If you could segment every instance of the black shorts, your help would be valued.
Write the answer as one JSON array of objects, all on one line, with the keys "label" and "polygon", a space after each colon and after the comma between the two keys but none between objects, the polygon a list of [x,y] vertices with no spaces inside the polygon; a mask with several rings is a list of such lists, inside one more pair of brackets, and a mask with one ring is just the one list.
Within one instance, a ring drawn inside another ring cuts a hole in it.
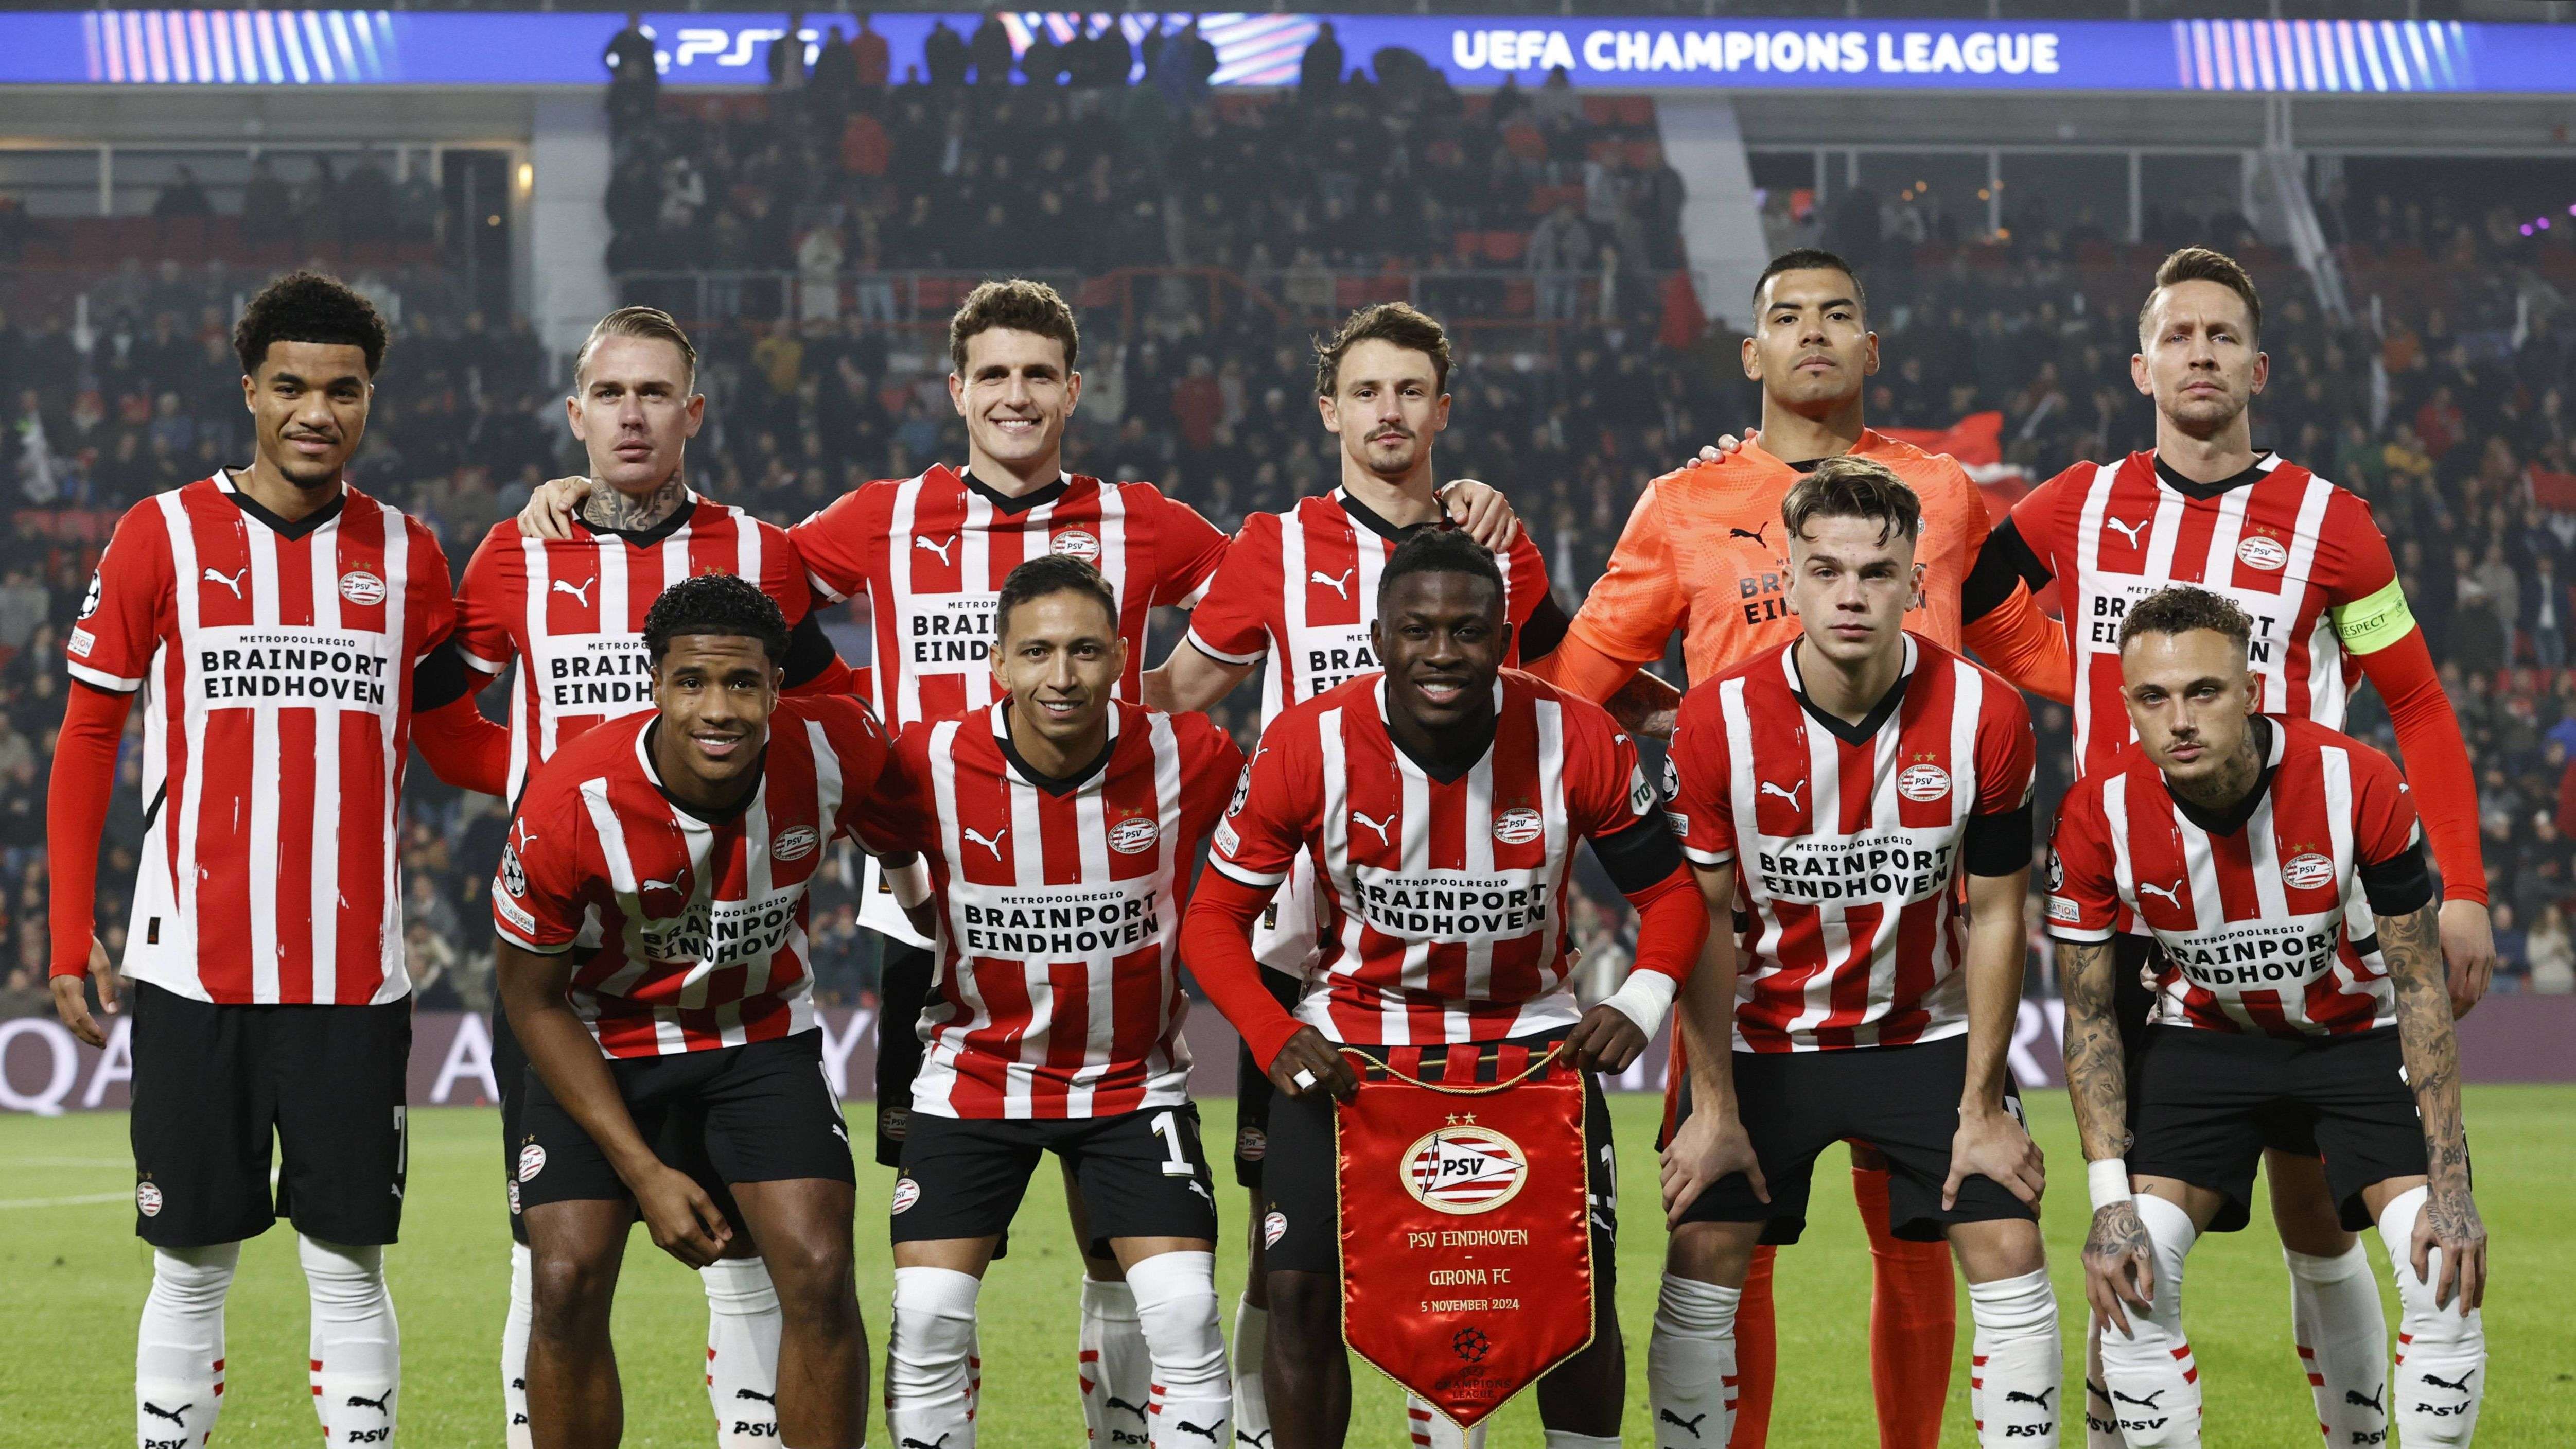
[{"label": "black shorts", "polygon": [[[663,1162],[700,1179],[725,1183],[815,1179],[856,1183],[842,1112],[822,1067],[820,1031],[807,1032],[741,1046],[607,1062],[637,1128]],[[526,1072],[515,1170],[523,1209],[576,1200],[631,1201],[631,1195],[603,1152],[552,1094],[534,1068]],[[681,1150],[693,1144],[703,1163]]]},{"label": "black shorts", "polygon": [[[238,1005],[201,1002],[143,982],[133,982],[131,1141],[137,1170],[136,1235],[160,1248],[202,1247],[255,1237],[284,1216],[306,1237],[351,1246],[389,1245],[398,1239],[407,1167],[406,1084],[413,1015],[409,998],[378,1005]],[[283,1153],[273,1196],[270,1181],[272,1136]]]},{"label": "black shorts", "polygon": [[917,1027],[935,978],[936,957],[932,951],[885,936],[881,959],[877,1053],[875,1061],[876,1097],[875,1151],[879,1165],[899,1169],[903,1160],[903,1145],[911,1112],[912,1087],[925,1055]]},{"label": "black shorts", "polygon": [[[1237,1077],[1237,1125],[1234,1152],[1235,1173],[1238,1185],[1253,1189],[1257,1199],[1263,1181],[1262,1170],[1267,1150],[1269,1120],[1275,1089],[1247,1046],[1239,1042]],[[1293,1012],[1304,991],[1303,982],[1266,968],[1260,972],[1262,982],[1280,1006]]]},{"label": "black shorts", "polygon": [[[2160,992],[2144,983],[2141,971],[2152,962],[2160,979],[2166,969],[2158,947],[2150,938],[2126,933],[2115,936],[2114,1015],[2121,1038],[2129,1085],[2130,1125],[2134,1131],[2138,1074]],[[2290,1110],[2264,1112],[2260,1124],[2264,1148],[2313,1159],[2321,1155],[2314,1129],[2313,1114]]]},{"label": "black shorts", "polygon": [[1212,1183],[1194,1103],[1096,1118],[1022,1119],[963,1119],[924,1113],[914,1115],[890,1209],[890,1239],[897,1243],[1005,1235],[1042,1154],[1054,1151],[1072,1167],[1088,1219],[1088,1257],[1108,1257],[1110,1239],[1168,1237],[1216,1240],[1217,1222]]},{"label": "black shorts", "polygon": [[[1272,1111],[1264,1195],[1265,1269],[1269,1272],[1309,1272],[1340,1278],[1338,1179],[1334,1103],[1318,1093],[1307,1098],[1276,1098]],[[1596,1077],[1584,1072],[1587,1179],[1597,1292],[1608,1293],[1613,1289],[1617,1222],[1617,1171],[1611,1122]],[[1496,1045],[1522,1046],[1542,1052],[1565,1034],[1558,1032],[1489,1045],[1478,1056],[1475,1079],[1483,1083],[1498,1080]],[[1446,1081],[1446,1058],[1436,1049],[1427,1053],[1418,1076],[1428,1082]],[[1553,1063],[1538,1080],[1570,1067]],[[1370,1048],[1371,1055],[1385,1056],[1387,1048]]]},{"label": "black shorts", "polygon": [[[1911,1241],[1941,1241],[1949,1223],[2037,1218],[2036,1212],[1991,1178],[1973,1175],[1962,1182],[1953,1208],[1941,1207],[1966,1077],[1968,1044],[1963,1035],[1928,1043],[1828,1051],[1732,1054],[1740,1117],[1760,1162],[1771,1200],[1766,1204],[1754,1194],[1747,1174],[1734,1174],[1709,1186],[1682,1216],[1684,1222],[1762,1222],[1764,1244],[1795,1244],[1804,1230],[1815,1159],[1831,1143],[1848,1139],[1875,1146],[1887,1160],[1892,1236]],[[2007,1083],[2004,1102],[2017,1119],[2022,1115],[2017,1090]],[[1685,1085],[1682,1112],[1690,1110]]]},{"label": "black shorts", "polygon": [[2428,1158],[2415,1100],[2406,1082],[2399,1033],[2393,1026],[2352,1035],[2288,1040],[2176,1025],[2150,1031],[2132,1097],[2133,1140],[2126,1156],[2132,1175],[2169,1177],[2217,1192],[2227,1200],[2204,1231],[2231,1232],[2247,1225],[2255,1170],[2263,1149],[2277,1132],[2306,1130],[2321,1150],[2328,1186],[2346,1230],[2367,1230],[2373,1219],[2362,1203],[2362,1190],[2384,1180],[2428,1174]]},{"label": "black shorts", "polygon": [[[492,1021],[492,1060],[502,1122],[504,1180],[509,1225],[514,1241],[525,1247],[528,1241],[517,1174],[523,1141],[519,1126],[528,1070],[526,1057],[505,1011],[494,1011]],[[733,1196],[708,1159],[704,1142],[704,1113],[681,1108],[665,1116],[656,1154],[689,1174],[712,1197],[736,1233],[748,1239],[749,1228]]]}]

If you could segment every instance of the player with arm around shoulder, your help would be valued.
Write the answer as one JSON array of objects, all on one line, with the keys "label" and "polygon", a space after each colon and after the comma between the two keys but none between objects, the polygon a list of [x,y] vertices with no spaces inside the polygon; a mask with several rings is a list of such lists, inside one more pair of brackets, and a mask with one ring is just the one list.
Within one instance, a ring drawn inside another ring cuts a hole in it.
[{"label": "player with arm around shoulder", "polygon": [[[2254,625],[2233,601],[2197,586],[2173,586],[2132,603],[2118,630],[2124,701],[2138,748],[2071,791],[2056,829],[2047,915],[2067,993],[2065,1057],[2095,1212],[2084,1252],[2088,1300],[2104,1323],[2100,1351],[2110,1430],[2134,1449],[2184,1449],[2201,1444],[2202,1382],[2180,1317],[2186,1257],[2202,1234],[2242,1228],[2271,1120],[2303,1120],[2322,1147],[2328,1189],[2348,1230],[2376,1226],[2391,1255],[2401,1308],[2399,1373],[2377,1387],[2407,1449],[2470,1444],[2485,1385],[2481,1300],[2487,1275],[2485,1234],[2471,1194],[2453,1024],[2422,837],[2409,791],[2384,755],[2297,716],[2263,715],[2246,654]],[[2134,1064],[2113,1007],[2114,932],[2150,935],[2171,967]]]},{"label": "player with arm around shoulder", "polygon": [[[777,1364],[777,1434],[782,1444],[852,1449],[865,1438],[866,1338],[854,1291],[852,1166],[846,1129],[822,1059],[805,935],[808,885],[840,835],[874,845],[863,808],[890,746],[864,705],[835,698],[781,702],[778,689],[790,633],[777,605],[746,579],[710,573],[665,589],[644,621],[655,710],[596,726],[548,762],[525,792],[493,888],[501,997],[529,1059],[516,1178],[534,1259],[533,1324],[527,1371],[531,1426],[538,1449],[585,1449],[617,1443],[623,1420],[609,1329],[610,1304],[630,1226],[640,1215],[657,1245],[698,1269],[718,1259],[732,1233],[708,1186],[682,1167],[700,1162],[729,1190],[761,1247],[784,1312]],[[674,1154],[672,1121],[694,1124],[698,1153]]]},{"label": "player with arm around shoulder", "polygon": [[1673,756],[1674,816],[1712,920],[1749,920],[1745,933],[1713,932],[1679,1017],[1690,1065],[1661,1171],[1672,1237],[1648,1364],[1658,1446],[1725,1443],[1735,1408],[1734,1316],[1757,1244],[1798,1239],[1815,1156],[1836,1140],[1868,1142],[1890,1162],[1893,1231],[1911,1241],[1947,1238],[1969,1282],[1979,1366],[1971,1395],[1981,1445],[2056,1444],[2062,1355],[2036,1210],[2045,1175],[2004,1063],[2020,994],[2034,740],[2021,698],[1999,678],[1901,627],[1921,580],[1911,552],[1921,515],[1913,493],[1880,463],[1831,458],[1790,491],[1781,511],[1791,558],[1787,599],[1802,633],[1695,688],[1683,703]]},{"label": "player with arm around shoulder", "polygon": [[1229,736],[1202,715],[1169,716],[1114,698],[1127,663],[1114,592],[1095,567],[1075,557],[1048,554],[1017,566],[999,588],[992,667],[1000,703],[907,728],[874,813],[892,843],[927,857],[939,974],[920,1028],[925,1050],[890,1214],[896,1282],[887,1382],[889,1428],[900,1441],[966,1449],[976,1441],[971,1369],[979,1291],[1041,1156],[1057,1155],[1086,1203],[1087,1255],[1113,1258],[1130,1286],[1152,1367],[1150,1398],[1102,1404],[1115,1443],[1231,1446],[1228,1370],[1213,1273],[1216,1207],[1189,1078],[1177,935],[1198,844],[1216,823],[1243,757]]},{"label": "player with arm around shoulder", "polygon": [[[1357,678],[1284,712],[1269,728],[1222,825],[1184,936],[1199,981],[1248,1041],[1276,1092],[1264,1182],[1271,1319],[1266,1380],[1279,1449],[1331,1449],[1346,1440],[1350,1373],[1342,1334],[1333,1105],[1358,1085],[1342,1048],[1444,1068],[1469,1043],[1482,1071],[1509,1050],[1558,1047],[1584,1075],[1590,1180],[1596,1320],[1594,1341],[1539,1381],[1538,1399],[1550,1446],[1617,1444],[1625,1366],[1614,1313],[1615,1163],[1594,1069],[1621,1070],[1641,1053],[1698,950],[1707,920],[1629,741],[1602,709],[1500,665],[1510,643],[1502,577],[1491,554],[1454,531],[1409,538],[1385,565],[1373,638],[1386,672]],[[1612,999],[1580,1012],[1566,981],[1572,964],[1559,901],[1580,839],[1641,913],[1635,970]],[[1289,1013],[1263,985],[1250,941],[1254,923],[1299,854],[1313,861],[1325,910],[1317,983]],[[1489,926],[1463,927],[1400,905],[1408,896],[1499,878],[1515,904]]]}]

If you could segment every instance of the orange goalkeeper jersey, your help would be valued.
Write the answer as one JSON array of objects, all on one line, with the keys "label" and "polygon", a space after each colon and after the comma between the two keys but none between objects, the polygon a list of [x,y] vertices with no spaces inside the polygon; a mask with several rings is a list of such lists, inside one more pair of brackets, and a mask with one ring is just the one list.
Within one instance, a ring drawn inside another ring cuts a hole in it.
[{"label": "orange goalkeeper jersey", "polygon": [[[1643,665],[1660,659],[1675,628],[1683,629],[1686,673],[1694,685],[1800,631],[1786,604],[1787,550],[1780,506],[1801,471],[1751,442],[1715,464],[1694,463],[1654,479],[1643,492],[1607,565],[1572,622],[1565,643],[1533,671],[1587,696],[1606,699]],[[1955,652],[1973,644],[1989,663],[2022,687],[2062,700],[2071,693],[2071,668],[2063,640],[2023,587],[1970,628],[1963,628],[1961,591],[1990,530],[1980,491],[1956,460],[1865,429],[1850,453],[1885,464],[1918,493],[1924,514],[1915,557],[1925,568],[1922,604],[1905,615],[1905,627]]]}]

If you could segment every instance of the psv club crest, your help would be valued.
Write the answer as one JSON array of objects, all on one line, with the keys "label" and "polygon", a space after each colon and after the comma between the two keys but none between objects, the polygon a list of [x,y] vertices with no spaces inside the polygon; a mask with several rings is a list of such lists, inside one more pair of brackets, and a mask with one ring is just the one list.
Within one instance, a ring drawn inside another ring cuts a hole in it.
[{"label": "psv club crest", "polygon": [[1519,1194],[1529,1178],[1529,1159],[1520,1145],[1501,1132],[1474,1123],[1471,1115],[1419,1138],[1399,1159],[1399,1175],[1407,1193],[1424,1205],[1444,1213],[1463,1216],[1481,1214],[1499,1208]]}]

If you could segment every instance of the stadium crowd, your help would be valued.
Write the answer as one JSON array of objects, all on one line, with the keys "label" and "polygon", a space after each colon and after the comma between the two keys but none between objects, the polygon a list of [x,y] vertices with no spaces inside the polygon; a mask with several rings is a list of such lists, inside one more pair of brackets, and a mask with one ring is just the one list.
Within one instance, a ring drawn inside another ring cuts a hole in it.
[{"label": "stadium crowd", "polygon": [[[965,35],[924,84],[893,84],[864,30],[758,100],[682,105],[620,83],[606,246],[630,300],[670,306],[694,326],[710,408],[691,466],[699,490],[790,522],[861,482],[963,456],[963,432],[945,396],[945,310],[976,276],[1010,271],[1061,278],[1082,311],[1084,395],[1066,447],[1075,468],[1156,482],[1224,527],[1330,485],[1335,455],[1307,400],[1312,335],[1350,305],[1410,294],[1453,325],[1462,351],[1442,471],[1505,489],[1537,536],[1568,611],[1600,569],[1644,482],[1757,413],[1726,330],[1701,325],[1678,230],[1682,183],[1655,145],[1650,108],[1583,100],[1557,85],[1471,98],[1390,56],[1344,80],[1337,60],[1293,94],[1207,98],[1205,58],[1182,29],[1148,45],[1141,85],[1107,85],[1115,56],[1058,52],[1042,88],[974,85],[988,41]],[[2243,246],[2271,294],[2257,437],[2365,496],[2378,511],[2478,762],[2504,990],[2576,990],[2576,672],[2567,668],[2576,571],[2576,479],[2567,396],[2576,383],[2576,319],[2553,319],[2571,250],[2463,203],[2324,196],[2357,302],[2348,321],[2327,316],[2288,256]],[[11,991],[43,987],[44,772],[63,707],[60,643],[118,511],[247,454],[248,429],[226,340],[232,302],[256,278],[173,258],[129,265],[90,290],[82,329],[67,306],[0,317],[0,492],[15,520],[0,544],[0,973]],[[1864,264],[1886,361],[1868,402],[1873,424],[1943,429],[1979,411],[2003,414],[1998,501],[2070,464],[2143,446],[2151,413],[2128,380],[2136,303],[2157,246],[2118,247],[2083,217],[2058,225],[2031,203],[1994,239],[1856,190],[1799,225]],[[434,268],[346,269],[399,325],[355,481],[433,527],[453,567],[545,477],[574,467],[558,372],[526,321],[475,312]],[[497,802],[453,792],[415,768],[405,856],[411,964],[426,1006],[493,1005],[482,897],[506,822]],[[857,927],[848,869],[816,891],[815,963],[825,999],[856,1000],[872,983],[874,951]],[[100,920],[122,922],[144,821],[136,742],[109,823]],[[1604,965],[1624,959],[1624,911],[1586,899],[1575,908],[1579,945]],[[2235,246],[2243,219],[2207,211],[2158,219]],[[2064,748],[2041,749],[2043,811],[2066,785]],[[2365,690],[2354,727],[2392,752],[2395,737]],[[1258,696],[1242,690],[1220,715],[1248,743]],[[2068,736],[2065,711],[2041,708],[2043,738]]]}]

